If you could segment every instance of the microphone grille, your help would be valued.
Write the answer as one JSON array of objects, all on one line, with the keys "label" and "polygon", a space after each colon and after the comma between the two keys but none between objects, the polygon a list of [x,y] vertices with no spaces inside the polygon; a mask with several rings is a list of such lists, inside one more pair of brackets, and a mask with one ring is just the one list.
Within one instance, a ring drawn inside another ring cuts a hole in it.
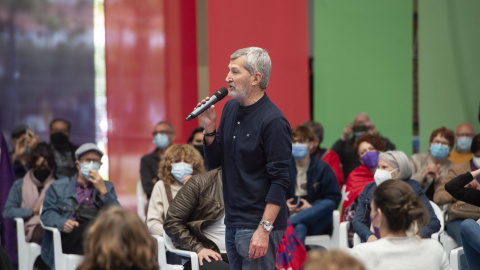
[{"label": "microphone grille", "polygon": [[227,88],[223,87],[222,88],[215,92],[215,94],[214,94],[217,98],[219,100],[223,99],[228,93],[228,92]]}]

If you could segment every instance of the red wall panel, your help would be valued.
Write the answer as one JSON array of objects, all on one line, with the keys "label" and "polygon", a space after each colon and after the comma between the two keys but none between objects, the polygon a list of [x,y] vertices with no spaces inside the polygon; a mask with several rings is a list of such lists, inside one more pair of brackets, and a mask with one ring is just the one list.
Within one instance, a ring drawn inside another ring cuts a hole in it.
[{"label": "red wall panel", "polygon": [[[278,106],[288,119],[292,127],[310,119],[310,108],[308,62],[307,1],[265,0],[260,1],[250,0],[239,1],[223,0],[208,0],[207,4],[208,20],[208,50],[210,91],[213,92],[226,85],[225,80],[228,70],[229,56],[239,48],[254,46],[263,48],[268,51],[272,61],[272,68],[270,80],[266,92],[271,100]],[[222,111],[224,102],[220,102],[216,107],[217,115]]]},{"label": "red wall panel", "polygon": [[109,122],[108,138],[109,170],[110,179],[115,183],[117,194],[133,194],[139,177],[139,166],[141,156],[152,151],[154,147],[151,133],[156,122],[164,120],[171,122],[175,129],[177,137],[176,142],[186,142],[189,133],[198,123],[185,122],[185,118],[198,100],[197,85],[196,29],[195,0],[177,1],[155,0],[136,1],[122,0],[105,0],[106,47],[107,115]]}]

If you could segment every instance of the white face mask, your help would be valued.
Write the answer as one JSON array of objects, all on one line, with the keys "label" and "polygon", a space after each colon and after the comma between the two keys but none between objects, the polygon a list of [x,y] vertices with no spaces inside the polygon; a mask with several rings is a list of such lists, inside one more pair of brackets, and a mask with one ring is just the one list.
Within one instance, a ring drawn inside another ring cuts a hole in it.
[{"label": "white face mask", "polygon": [[480,157],[475,157],[474,155],[473,159],[473,163],[477,166],[475,167],[480,168]]},{"label": "white face mask", "polygon": [[389,171],[385,170],[377,169],[374,175],[374,177],[377,187],[382,183],[387,180],[393,179],[392,174],[392,173],[396,171],[397,169],[392,170],[394,171]]}]

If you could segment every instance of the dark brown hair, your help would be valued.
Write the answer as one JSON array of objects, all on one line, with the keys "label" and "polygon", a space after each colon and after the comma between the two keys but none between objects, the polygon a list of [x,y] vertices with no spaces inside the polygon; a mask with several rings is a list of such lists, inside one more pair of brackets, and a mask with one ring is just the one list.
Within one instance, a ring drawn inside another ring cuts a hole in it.
[{"label": "dark brown hair", "polygon": [[472,140],[471,151],[471,153],[475,153],[480,150],[480,132],[479,134],[475,135]]},{"label": "dark brown hair", "polygon": [[312,129],[306,126],[297,126],[293,128],[291,138],[298,137],[302,140],[306,140],[313,141],[315,137],[313,133]]},{"label": "dark brown hair", "polygon": [[455,135],[453,131],[444,127],[441,127],[441,128],[434,130],[431,135],[430,138],[429,142],[431,143],[437,135],[441,135],[441,137],[443,137],[447,139],[449,143],[448,144],[450,149],[452,149],[454,145],[455,139]]},{"label": "dark brown hair", "polygon": [[420,229],[427,221],[427,210],[418,196],[408,184],[400,180],[387,180],[377,187],[373,194],[373,210],[376,211],[380,209],[387,222],[388,227],[392,232],[404,231],[408,230],[412,224],[416,221]]},{"label": "dark brown hair", "polygon": [[150,234],[145,226],[136,213],[116,205],[108,206],[101,210],[99,215],[93,224],[89,227],[83,244],[85,253],[84,258],[82,262],[77,269],[82,270],[89,270],[93,269],[110,270],[136,269],[147,270],[155,270],[159,269],[157,254],[158,243]]},{"label": "dark brown hair", "polygon": [[57,166],[55,160],[54,155],[52,151],[48,145],[44,142],[41,142],[33,149],[27,163],[27,167],[30,169],[34,169],[36,165],[37,160],[41,157],[45,159],[52,170],[55,171]]},{"label": "dark brown hair", "polygon": [[356,140],[353,146],[354,153],[359,157],[358,153],[358,149],[361,143],[363,142],[367,142],[371,144],[377,151],[382,152],[386,150],[386,144],[384,140],[382,139],[380,135],[376,134],[371,134],[365,133]]}]

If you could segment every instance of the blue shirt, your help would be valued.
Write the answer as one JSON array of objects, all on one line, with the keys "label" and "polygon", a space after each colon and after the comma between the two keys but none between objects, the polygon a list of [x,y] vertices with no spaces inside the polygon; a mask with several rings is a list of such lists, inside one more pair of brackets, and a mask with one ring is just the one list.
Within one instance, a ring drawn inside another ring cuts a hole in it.
[{"label": "blue shirt", "polygon": [[287,228],[287,210],[285,200],[285,193],[289,183],[289,164],[291,156],[291,129],[289,123],[282,113],[270,100],[266,94],[253,105],[242,107],[237,100],[230,100],[225,105],[217,131],[216,137],[211,145],[204,147],[206,160],[209,168],[216,168],[222,165],[223,188],[226,214],[225,224],[231,227],[256,229],[262,218],[267,202],[280,206],[280,210],[274,223],[274,229],[283,230]]}]

